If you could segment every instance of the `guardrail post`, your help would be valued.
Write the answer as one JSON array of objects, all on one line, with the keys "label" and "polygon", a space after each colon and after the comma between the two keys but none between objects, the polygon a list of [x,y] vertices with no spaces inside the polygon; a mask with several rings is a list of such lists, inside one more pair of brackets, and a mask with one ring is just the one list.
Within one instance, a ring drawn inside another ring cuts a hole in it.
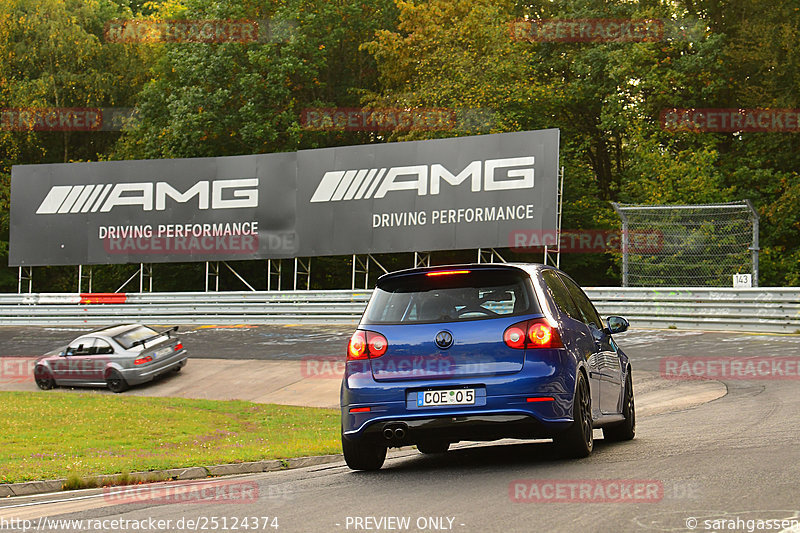
[{"label": "guardrail post", "polygon": [[370,266],[373,263],[385,273],[389,271],[374,257],[370,254],[367,254],[363,260],[359,255],[353,254],[351,291],[361,287],[356,287],[356,274],[364,274],[364,279],[363,289],[369,289],[369,284]]},{"label": "guardrail post", "polygon": [[557,211],[556,234],[556,242],[552,245],[555,247],[555,251],[551,250],[547,244],[544,244],[544,251],[543,264],[548,265],[549,253],[555,253],[555,264],[556,268],[560,268],[561,242],[560,238],[562,229],[563,195],[564,179],[565,173],[564,168],[562,165],[560,173],[559,185],[557,190],[556,199]]},{"label": "guardrail post", "polygon": [[268,291],[272,290],[272,280],[273,276],[277,277],[277,289],[275,290],[281,291],[282,267],[282,260],[280,259],[275,260],[271,259],[267,259],[267,289]]},{"label": "guardrail post", "polygon": [[22,294],[22,286],[24,281],[28,281],[28,288],[27,292],[30,293],[32,292],[33,267],[29,266],[20,266],[18,272],[18,294]]},{"label": "guardrail post", "polygon": [[84,272],[83,265],[78,265],[78,293],[84,292],[82,289],[82,283],[85,278],[88,283],[88,289],[86,292],[92,293],[92,275],[93,273],[91,265],[87,266],[87,273]]},{"label": "guardrail post", "polygon": [[356,290],[356,279],[358,274],[364,274],[364,288],[367,288],[368,284],[369,270],[369,256],[368,254],[366,260],[362,260],[357,254],[352,254],[352,267],[351,286],[351,290]]},{"label": "guardrail post", "polygon": [[148,281],[148,288],[147,292],[152,292],[153,288],[153,282],[152,265],[150,264],[140,263],[139,278],[139,293],[145,292],[144,289],[145,279],[149,280]]},{"label": "guardrail post", "polygon": [[622,223],[621,248],[622,254],[622,287],[629,287],[629,268],[628,245],[628,219],[624,212],[616,202],[611,202],[611,204],[616,213],[620,216]]},{"label": "guardrail post", "polygon": [[209,292],[209,280],[214,277],[215,283],[215,288],[213,289],[215,292],[219,291],[219,262],[212,262],[206,261],[205,278],[205,292]]},{"label": "guardrail post", "polygon": [[293,290],[297,290],[298,280],[298,276],[304,276],[306,279],[306,290],[310,290],[311,262],[311,258],[307,258],[306,262],[296,257],[294,259],[294,275]]},{"label": "guardrail post", "polygon": [[487,250],[480,248],[478,250],[478,263],[506,263],[506,261],[494,248],[490,248]]},{"label": "guardrail post", "polygon": [[751,212],[752,217],[753,233],[751,250],[752,258],[752,287],[758,287],[759,285],[759,215],[749,199],[745,200]]}]

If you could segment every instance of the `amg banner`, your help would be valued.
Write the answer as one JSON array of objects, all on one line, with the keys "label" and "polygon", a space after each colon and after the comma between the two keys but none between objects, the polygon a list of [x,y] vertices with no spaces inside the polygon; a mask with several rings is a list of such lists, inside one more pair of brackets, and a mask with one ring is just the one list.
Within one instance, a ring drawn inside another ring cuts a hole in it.
[{"label": "amg banner", "polygon": [[508,246],[510,233],[519,227],[555,229],[558,164],[559,130],[550,130],[312,150],[298,153],[297,225],[304,255],[312,256],[348,253],[448,250]]},{"label": "amg banner", "polygon": [[21,266],[174,262],[257,259],[500,247],[507,247],[513,231],[549,230],[555,227],[559,130],[550,130],[310,150],[300,152],[210,158],[59,164],[16,166],[12,168],[9,266]]},{"label": "amg banner", "polygon": [[247,259],[294,256],[296,174],[296,153],[227,157],[163,160],[124,161],[18,166],[12,167],[9,265],[57,265],[177,262]]}]

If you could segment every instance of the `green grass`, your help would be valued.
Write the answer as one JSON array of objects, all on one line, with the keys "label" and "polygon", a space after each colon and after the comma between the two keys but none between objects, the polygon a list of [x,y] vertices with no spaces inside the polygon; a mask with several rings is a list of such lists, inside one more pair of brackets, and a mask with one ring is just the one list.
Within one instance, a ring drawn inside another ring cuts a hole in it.
[{"label": "green grass", "polygon": [[222,401],[140,397],[89,393],[51,393],[0,392],[0,483],[66,478],[251,461],[336,453],[340,453],[339,411],[329,409],[294,407],[236,401]]}]

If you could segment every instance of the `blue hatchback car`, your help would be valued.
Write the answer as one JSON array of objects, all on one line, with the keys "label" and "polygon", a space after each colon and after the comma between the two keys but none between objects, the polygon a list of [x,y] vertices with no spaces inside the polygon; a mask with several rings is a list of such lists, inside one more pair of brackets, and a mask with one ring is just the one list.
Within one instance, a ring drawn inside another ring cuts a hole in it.
[{"label": "blue hatchback car", "polygon": [[602,428],[605,440],[631,440],[635,433],[635,411],[630,362],[611,337],[629,327],[625,318],[612,316],[603,321],[584,292],[569,276],[555,268],[537,264],[471,264],[404,270],[381,276],[361,321],[348,346],[346,368],[341,391],[343,455],[350,469],[377,470],[384,464],[387,448],[415,444],[421,453],[445,453],[454,442],[516,438],[551,438],[566,456],[585,457],[593,450],[593,428]]}]

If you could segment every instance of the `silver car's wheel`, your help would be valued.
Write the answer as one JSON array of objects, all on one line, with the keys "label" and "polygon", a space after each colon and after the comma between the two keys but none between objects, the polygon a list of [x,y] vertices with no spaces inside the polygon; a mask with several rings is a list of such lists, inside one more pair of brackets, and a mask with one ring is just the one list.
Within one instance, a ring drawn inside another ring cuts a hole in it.
[{"label": "silver car's wheel", "polygon": [[41,366],[37,366],[34,371],[35,381],[38,387],[43,390],[49,390],[55,387],[55,382],[52,375],[48,369]]},{"label": "silver car's wheel", "polygon": [[119,372],[115,370],[111,370],[107,375],[106,381],[108,389],[115,393],[119,393],[123,392],[129,388],[128,384]]}]

